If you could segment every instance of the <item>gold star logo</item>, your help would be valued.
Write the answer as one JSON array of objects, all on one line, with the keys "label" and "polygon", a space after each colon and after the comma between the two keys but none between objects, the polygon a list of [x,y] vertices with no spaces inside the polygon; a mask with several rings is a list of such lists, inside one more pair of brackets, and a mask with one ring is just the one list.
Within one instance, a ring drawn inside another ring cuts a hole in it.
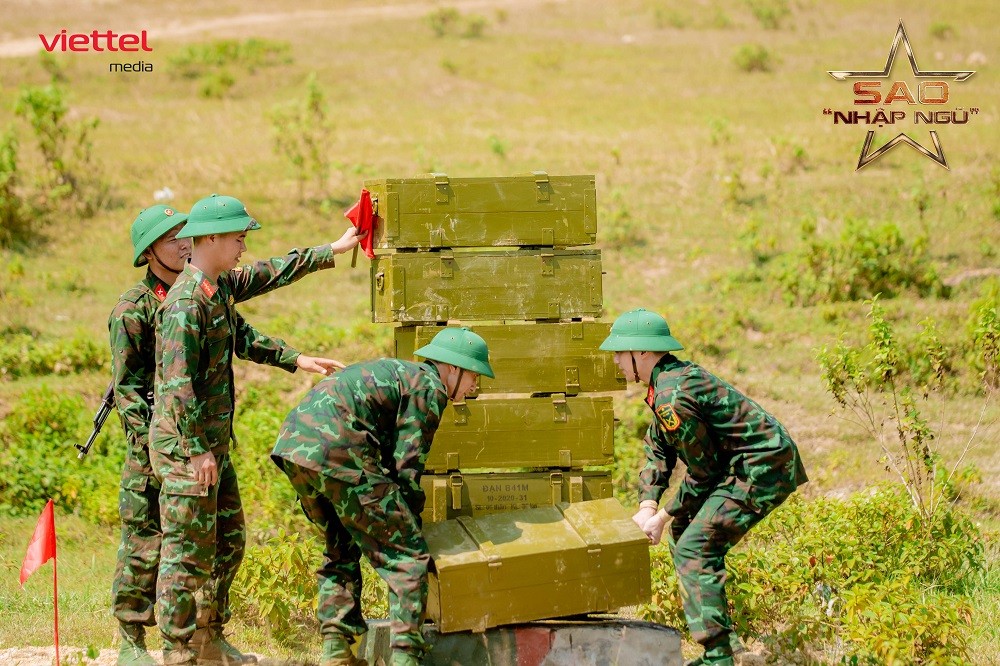
[{"label": "gold star logo", "polygon": [[[905,48],[913,75],[918,78],[950,78],[957,82],[965,81],[973,75],[975,71],[941,71],[921,70],[917,63],[902,20],[900,21],[884,67],[881,71],[827,71],[836,80],[841,81],[851,78],[888,78],[901,43]],[[934,153],[902,132],[874,152],[869,152],[875,135],[875,130],[869,130],[864,143],[856,170],[860,169],[874,161],[896,146],[902,144],[908,145],[945,168],[949,169],[937,132],[933,130],[929,132],[934,148]]]}]

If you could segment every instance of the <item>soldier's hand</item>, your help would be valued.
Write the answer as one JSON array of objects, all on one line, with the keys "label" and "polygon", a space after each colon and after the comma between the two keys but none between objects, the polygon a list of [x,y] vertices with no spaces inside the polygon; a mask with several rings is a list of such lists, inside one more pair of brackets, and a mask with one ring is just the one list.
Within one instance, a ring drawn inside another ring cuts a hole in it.
[{"label": "soldier's hand", "polygon": [[345,365],[337,360],[325,358],[307,356],[301,353],[296,360],[297,367],[305,371],[319,374],[328,375],[338,370],[344,369]]},{"label": "soldier's hand", "polygon": [[354,248],[365,234],[359,234],[358,229],[351,224],[344,233],[341,238],[330,244],[334,254],[338,254],[346,252]]},{"label": "soldier's hand", "polygon": [[218,479],[218,470],[215,455],[211,451],[195,456],[190,459],[191,465],[194,471],[195,479],[199,483],[208,487],[214,486]]},{"label": "soldier's hand", "polygon": [[647,535],[653,545],[659,544],[666,522],[666,512],[661,510],[656,512],[646,521],[642,527],[643,532]]},{"label": "soldier's hand", "polygon": [[632,518],[633,522],[642,530],[647,520],[656,513],[657,509],[654,507],[650,507],[641,507],[637,513]]}]

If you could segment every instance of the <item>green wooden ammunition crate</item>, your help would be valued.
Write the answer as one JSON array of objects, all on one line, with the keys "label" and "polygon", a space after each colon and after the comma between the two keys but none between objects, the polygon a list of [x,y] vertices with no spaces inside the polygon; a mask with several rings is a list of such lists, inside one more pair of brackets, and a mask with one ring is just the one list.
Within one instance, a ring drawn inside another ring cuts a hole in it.
[{"label": "green wooden ammunition crate", "polygon": [[449,320],[562,319],[600,316],[602,309],[602,278],[600,250],[443,250],[439,252],[401,252],[378,256],[371,262],[371,302],[373,322],[445,322]]},{"label": "green wooden ammunition crate", "polygon": [[428,472],[443,472],[462,469],[516,467],[555,467],[578,468],[613,464],[614,407],[610,397],[567,397],[561,393],[549,397],[481,399],[449,404],[443,412],[440,425],[434,437],[425,467]]},{"label": "green wooden ammunition crate", "polygon": [[470,630],[481,631],[500,625],[595,612],[605,612],[650,600],[649,541],[616,499],[550,506],[476,518],[463,517],[423,527],[431,558],[427,613],[442,633]]},{"label": "green wooden ammunition crate", "polygon": [[[599,322],[562,322],[495,325],[470,325],[471,329],[483,337],[488,343],[495,378],[480,377],[478,391],[472,395],[495,393],[562,393],[573,395],[584,392],[610,391],[626,389],[626,383],[613,360],[613,354],[600,350],[599,345],[608,335],[610,324]],[[394,329],[395,357],[411,360],[415,349],[427,344],[442,327],[436,326],[399,326]]]},{"label": "green wooden ammunition crate", "polygon": [[596,238],[597,222],[595,176],[549,176],[544,171],[522,176],[485,178],[452,178],[440,173],[420,178],[365,181],[365,187],[371,192],[379,218],[374,245],[379,249],[504,246],[572,246],[593,244]]},{"label": "green wooden ammunition crate", "polygon": [[574,470],[539,472],[456,473],[441,475],[423,474],[420,482],[426,497],[425,507],[421,515],[424,523],[438,522],[463,516],[477,517],[527,508],[551,506],[561,502],[573,503],[613,497],[612,471],[590,471]]}]

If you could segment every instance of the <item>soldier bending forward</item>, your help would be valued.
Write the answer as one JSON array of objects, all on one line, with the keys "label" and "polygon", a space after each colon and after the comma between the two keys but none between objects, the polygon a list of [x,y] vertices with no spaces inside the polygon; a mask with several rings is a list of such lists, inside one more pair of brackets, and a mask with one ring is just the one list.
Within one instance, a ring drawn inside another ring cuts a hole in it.
[{"label": "soldier bending forward", "polygon": [[[667,540],[680,581],[685,614],[692,637],[704,646],[705,654],[687,665],[733,665],[734,646],[739,646],[727,609],[725,555],[746,533],[807,480],[797,448],[784,427],[759,405],[693,362],[679,360],[669,352],[683,349],[659,314],[639,309],[618,316],[600,349],[615,352],[615,361],[628,380],[648,383],[646,402],[656,415],[648,430],[645,447],[646,461],[639,480],[640,509],[632,518],[654,543],[659,543],[668,515],[672,517]],[[678,455],[688,470],[669,508],[657,510]]]},{"label": "soldier bending forward", "polygon": [[351,642],[367,630],[361,607],[362,580],[360,558],[363,553],[389,587],[393,666],[418,664],[425,645],[419,628],[427,597],[428,549],[420,531],[420,514],[426,501],[419,482],[430,446],[447,400],[463,399],[474,387],[479,374],[493,377],[485,341],[469,329],[446,328],[414,354],[428,360],[420,364],[396,359],[382,359],[349,366],[338,374],[320,381],[284,421],[271,457],[292,482],[306,516],[325,532],[324,564],[317,572],[319,587],[318,617],[324,641],[320,666],[355,666],[367,663],[353,656]]}]

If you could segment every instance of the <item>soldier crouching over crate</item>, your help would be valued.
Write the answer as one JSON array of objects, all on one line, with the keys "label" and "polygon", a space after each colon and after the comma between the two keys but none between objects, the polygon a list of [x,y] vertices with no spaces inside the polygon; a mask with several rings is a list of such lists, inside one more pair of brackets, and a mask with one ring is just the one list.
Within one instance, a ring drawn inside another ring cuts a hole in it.
[{"label": "soldier crouching over crate", "polygon": [[[615,361],[629,381],[648,382],[646,402],[656,415],[645,441],[646,463],[640,475],[639,490],[640,508],[633,518],[654,544],[659,543],[668,515],[673,517],[667,539],[680,581],[685,614],[693,638],[705,647],[705,654],[687,665],[733,665],[734,646],[739,646],[727,608],[725,555],[746,533],[808,479],[796,446],[783,426],[759,405],[696,364],[678,359],[670,353],[684,348],[672,336],[665,320],[658,314],[641,309],[619,315],[601,349],[615,352]],[[657,509],[678,456],[688,469],[669,508]]]},{"label": "soldier crouching over crate", "polygon": [[426,501],[419,482],[431,443],[447,401],[462,399],[473,389],[480,374],[493,378],[486,342],[469,328],[446,328],[413,354],[427,359],[423,364],[389,358],[356,364],[318,383],[283,423],[271,457],[292,482],[306,516],[325,532],[324,564],[317,574],[319,586],[318,618],[324,642],[320,666],[355,666],[367,663],[353,655],[351,642],[367,630],[361,607],[362,580],[360,558],[363,553],[388,585],[394,666],[417,664],[425,646],[419,627],[427,598],[428,549],[420,530],[420,514]]}]

